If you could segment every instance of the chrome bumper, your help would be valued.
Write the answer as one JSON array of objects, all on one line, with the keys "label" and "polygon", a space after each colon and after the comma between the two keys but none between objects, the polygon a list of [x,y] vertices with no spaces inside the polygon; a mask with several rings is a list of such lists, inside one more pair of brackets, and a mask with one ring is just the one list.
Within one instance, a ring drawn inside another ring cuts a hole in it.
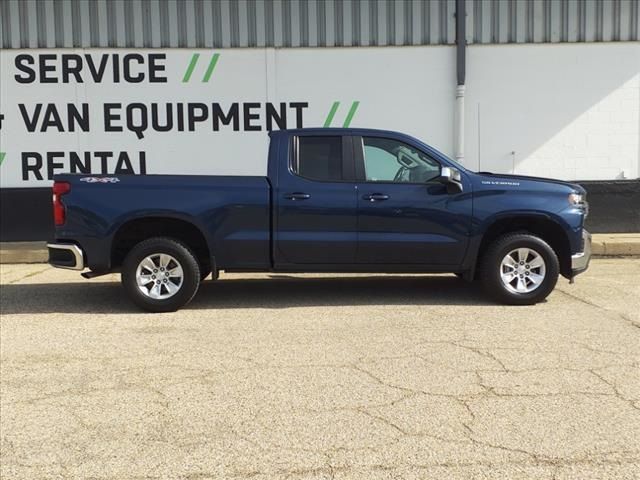
[{"label": "chrome bumper", "polygon": [[588,267],[591,256],[591,234],[587,231],[583,229],[582,234],[583,244],[583,248],[582,252],[577,253],[571,256],[571,262],[572,274],[576,275],[585,271]]},{"label": "chrome bumper", "polygon": [[61,243],[48,243],[47,246],[49,254],[49,264],[55,267],[60,268],[76,270],[84,270],[84,254],[82,250],[78,245]]}]

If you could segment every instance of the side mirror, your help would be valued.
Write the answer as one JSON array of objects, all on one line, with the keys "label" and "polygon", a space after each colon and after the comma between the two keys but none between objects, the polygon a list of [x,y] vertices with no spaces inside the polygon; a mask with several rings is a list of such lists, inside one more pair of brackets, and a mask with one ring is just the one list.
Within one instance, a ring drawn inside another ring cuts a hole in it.
[{"label": "side mirror", "polygon": [[459,170],[455,168],[451,167],[442,167],[440,174],[439,181],[447,186],[449,193],[458,193],[463,191],[462,178]]}]

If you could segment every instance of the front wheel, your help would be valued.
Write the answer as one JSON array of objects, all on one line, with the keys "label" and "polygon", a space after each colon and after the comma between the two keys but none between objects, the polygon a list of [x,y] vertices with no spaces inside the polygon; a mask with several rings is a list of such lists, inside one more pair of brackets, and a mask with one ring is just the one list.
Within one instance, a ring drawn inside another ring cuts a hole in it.
[{"label": "front wheel", "polygon": [[522,233],[505,235],[497,239],[491,244],[483,257],[480,268],[480,277],[484,288],[491,296],[503,303],[515,305],[528,305],[537,303],[545,299],[555,287],[559,273],[559,262],[556,254],[550,246],[542,239],[534,235]]},{"label": "front wheel", "polygon": [[191,250],[184,244],[171,238],[157,237],[141,242],[132,248],[125,259],[122,268],[122,283],[127,293],[134,303],[143,309],[152,312],[163,312],[174,311],[187,304],[193,298],[199,287],[201,274],[198,262]]}]

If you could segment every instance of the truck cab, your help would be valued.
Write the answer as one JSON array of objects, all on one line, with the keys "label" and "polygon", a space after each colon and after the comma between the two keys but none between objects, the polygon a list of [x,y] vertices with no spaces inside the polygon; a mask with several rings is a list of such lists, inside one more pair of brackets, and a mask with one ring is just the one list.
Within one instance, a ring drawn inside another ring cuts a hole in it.
[{"label": "truck cab", "polygon": [[453,273],[470,281],[479,280],[497,300],[515,304],[532,304],[548,296],[560,274],[570,279],[587,268],[590,254],[590,237],[583,227],[588,208],[582,186],[556,180],[472,172],[418,139],[396,132],[367,129],[319,129],[284,130],[271,132],[266,177],[151,175],[94,176],[60,175],[55,178],[54,191],[56,238],[49,246],[52,265],[89,271],[87,277],[120,270],[125,288],[136,304],[151,311],[173,310],[187,303],[196,293],[200,280],[219,271]]},{"label": "truck cab", "polygon": [[399,135],[380,131],[352,130],[347,132],[319,129],[272,133],[271,142],[277,149],[278,161],[270,163],[269,178],[273,187],[274,265],[280,268],[295,268],[306,265],[322,271],[343,270],[419,271],[427,266],[436,269],[460,266],[468,245],[472,211],[471,183],[461,174],[456,184],[452,181],[444,182],[441,173],[442,167],[454,167]]}]

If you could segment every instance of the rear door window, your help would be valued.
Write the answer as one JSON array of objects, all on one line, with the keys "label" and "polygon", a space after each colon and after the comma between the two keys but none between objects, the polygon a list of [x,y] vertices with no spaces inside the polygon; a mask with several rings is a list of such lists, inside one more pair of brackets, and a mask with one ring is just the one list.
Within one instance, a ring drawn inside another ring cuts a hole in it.
[{"label": "rear door window", "polygon": [[294,166],[295,173],[300,176],[309,179],[319,181],[333,182],[346,180],[343,150],[343,138],[340,136],[303,136],[298,137],[296,162]]}]

